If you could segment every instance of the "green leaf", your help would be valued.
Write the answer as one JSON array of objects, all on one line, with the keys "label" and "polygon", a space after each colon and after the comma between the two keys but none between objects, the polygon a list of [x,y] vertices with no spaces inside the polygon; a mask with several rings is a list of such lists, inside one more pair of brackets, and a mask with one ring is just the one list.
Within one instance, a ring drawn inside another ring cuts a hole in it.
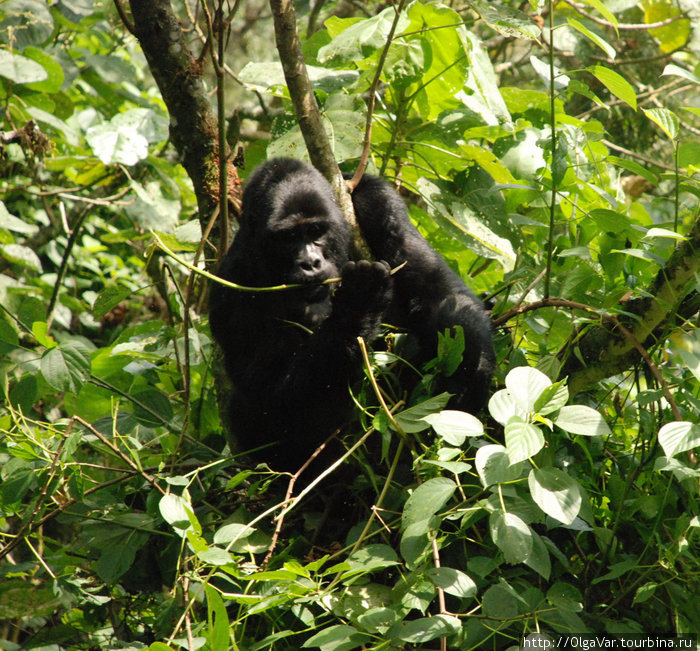
[{"label": "green leaf", "polygon": [[679,66],[675,64],[667,64],[661,74],[663,76],[679,76],[684,78],[696,84],[700,84],[700,77],[699,77],[686,69]]},{"label": "green leaf", "polygon": [[450,394],[446,393],[442,393],[405,410],[397,414],[395,418],[400,427],[407,433],[416,433],[426,430],[430,425],[424,418],[433,413],[439,412],[448,402]]},{"label": "green leaf", "polygon": [[666,457],[672,457],[678,454],[695,448],[700,446],[700,425],[689,422],[679,421],[681,422],[672,422],[662,426],[658,433],[658,439],[659,443],[663,449]]},{"label": "green leaf", "polygon": [[562,408],[554,421],[557,426],[570,433],[588,436],[610,435],[611,432],[602,415],[593,408],[582,405],[572,405],[563,407]]},{"label": "green leaf", "polygon": [[568,24],[582,34],[601,49],[610,59],[614,60],[616,56],[616,51],[607,41],[590,30],[577,20],[573,18],[568,18],[567,20]]},{"label": "green leaf", "polygon": [[489,523],[492,540],[503,554],[507,563],[514,564],[524,562],[532,552],[533,544],[532,531],[522,519],[513,513],[504,513],[496,510],[489,518]]},{"label": "green leaf", "polygon": [[183,497],[170,493],[168,493],[161,498],[159,502],[159,509],[163,519],[176,529],[184,530],[190,528],[190,513],[192,513],[191,505]]},{"label": "green leaf", "polygon": [[580,488],[577,482],[563,471],[556,468],[547,468],[545,469],[532,469],[529,475],[528,483],[533,500],[546,514],[567,525],[571,524],[578,514],[581,506],[582,498]]},{"label": "green leaf", "polygon": [[369,636],[360,632],[352,626],[342,624],[327,627],[306,641],[300,646],[303,648],[318,648],[322,651],[349,651],[360,647],[371,640]]},{"label": "green leaf", "polygon": [[521,471],[521,464],[512,464],[506,448],[497,444],[490,444],[481,447],[477,450],[475,458],[475,467],[482,483],[486,487],[491,485],[513,481],[519,478]]},{"label": "green leaf", "polygon": [[687,167],[694,166],[696,169],[700,167],[700,142],[691,142],[682,142],[678,148],[678,163],[679,167]]},{"label": "green leaf", "polygon": [[11,53],[6,50],[0,49],[0,76],[7,78],[18,84],[27,84],[45,81],[48,77],[48,73],[39,63],[20,55]]},{"label": "green leaf", "polygon": [[347,558],[346,562],[349,567],[348,571],[342,576],[346,577],[348,573],[367,573],[393,566],[398,564],[399,560],[397,555],[393,548],[385,544],[378,543],[364,546],[357,550]]},{"label": "green leaf", "polygon": [[600,65],[596,65],[588,68],[588,71],[596,77],[613,95],[626,103],[635,110],[637,109],[636,95],[633,88],[620,74]]},{"label": "green leaf", "polygon": [[505,426],[513,417],[519,420],[525,420],[529,414],[518,406],[507,389],[501,389],[493,394],[489,400],[488,409],[492,417],[500,424]]},{"label": "green leaf", "polygon": [[31,269],[38,272],[42,272],[42,267],[41,262],[37,254],[29,247],[17,244],[5,244],[0,246],[0,255],[12,264]]},{"label": "green leaf", "polygon": [[81,341],[68,341],[48,350],[43,354],[40,363],[41,373],[49,385],[58,391],[65,391],[76,392],[85,381],[90,378],[91,366],[91,350]]},{"label": "green leaf", "polygon": [[446,593],[461,598],[469,598],[474,597],[477,591],[477,587],[473,580],[466,574],[459,570],[447,567],[435,567],[427,570],[425,574],[436,586],[442,588]]},{"label": "green leaf", "polygon": [[483,424],[475,416],[461,411],[449,410],[443,410],[443,411],[423,417],[433,428],[438,435],[448,443],[456,447],[461,447],[464,443],[467,437],[483,436],[484,432]]},{"label": "green leaf", "polygon": [[93,315],[97,320],[101,318],[120,303],[132,294],[132,290],[119,285],[106,285],[99,293],[95,299],[92,309]]},{"label": "green leaf", "polygon": [[533,546],[530,553],[524,562],[527,566],[533,569],[546,580],[549,580],[551,572],[551,562],[549,553],[541,537],[532,530],[532,536]]},{"label": "green leaf", "polygon": [[505,379],[506,389],[519,408],[528,414],[532,413],[537,400],[546,388],[552,385],[552,381],[542,372],[532,367],[521,366],[513,369],[508,373]]},{"label": "green leaf", "polygon": [[227,612],[221,596],[217,590],[206,582],[204,585],[207,602],[207,617],[208,621],[207,636],[209,643],[209,648],[213,651],[227,651],[229,648],[230,635],[229,630],[229,621]]},{"label": "green leaf", "polygon": [[[364,20],[348,19],[333,19],[333,25],[336,30],[340,26],[347,25],[342,31],[318,51],[318,60],[322,63],[352,63],[370,56],[377,50],[384,46],[396,13],[394,7],[388,7],[375,16]],[[404,15],[399,18],[396,34],[399,34],[409,26],[409,19]]]},{"label": "green leaf", "polygon": [[675,142],[679,138],[680,123],[677,115],[671,110],[663,108],[654,108],[652,109],[643,109],[644,114],[651,120],[660,127],[669,138],[670,140]]},{"label": "green leaf", "polygon": [[43,93],[56,93],[60,90],[64,80],[64,74],[63,69],[59,63],[52,57],[44,51],[35,47],[27,47],[23,52],[24,55],[39,64],[47,74],[47,78],[45,80],[28,84],[27,87],[32,90]]},{"label": "green leaf", "polygon": [[611,24],[617,33],[617,28],[618,22],[616,17],[614,14],[606,5],[602,0],[585,0],[585,3],[593,7],[598,10],[601,15]]},{"label": "green leaf", "polygon": [[4,203],[0,200],[0,227],[14,232],[31,235],[35,234],[40,228],[36,225],[25,221],[9,213]]},{"label": "green leaf", "polygon": [[243,540],[255,532],[255,529],[244,524],[234,523],[221,526],[214,534],[213,541],[216,545],[226,546],[235,541],[236,542]]},{"label": "green leaf", "polygon": [[162,426],[167,424],[173,419],[174,415],[171,399],[164,393],[154,388],[144,390],[137,393],[132,396],[134,400],[134,417],[141,423],[147,426],[152,427]]},{"label": "green leaf", "polygon": [[418,643],[422,643],[439,638],[446,637],[458,633],[461,629],[461,622],[458,618],[451,615],[438,614],[434,616],[422,618],[403,623],[398,631],[397,638],[405,642]]},{"label": "green leaf", "polygon": [[443,477],[436,477],[429,480],[417,487],[407,500],[402,515],[402,528],[418,522],[427,521],[436,513],[445,506],[456,490],[456,485],[453,480]]},{"label": "green leaf", "polygon": [[511,464],[514,464],[528,459],[536,454],[541,450],[545,443],[544,437],[540,429],[536,425],[522,421],[511,420],[505,427],[505,442],[507,451]]}]

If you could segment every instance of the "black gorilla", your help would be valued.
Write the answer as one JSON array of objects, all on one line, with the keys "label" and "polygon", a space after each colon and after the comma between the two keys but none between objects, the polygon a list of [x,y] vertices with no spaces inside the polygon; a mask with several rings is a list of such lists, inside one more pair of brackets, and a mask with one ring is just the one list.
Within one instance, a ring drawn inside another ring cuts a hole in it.
[{"label": "black gorilla", "polygon": [[[464,330],[466,345],[463,362],[445,389],[455,394],[450,407],[476,412],[485,404],[494,363],[489,320],[481,303],[410,223],[402,198],[379,178],[365,175],[352,196],[359,226],[373,256],[381,262],[349,261],[350,234],[329,183],[315,168],[298,160],[283,158],[268,160],[251,174],[243,195],[240,228],[217,274],[240,285],[260,287],[300,283],[301,288],[270,292],[249,292],[231,289],[214,282],[210,299],[210,324],[213,335],[223,349],[225,365],[234,387],[230,409],[232,432],[243,451],[274,443],[253,456],[269,463],[274,470],[296,470],[320,443],[348,420],[352,404],[347,386],[362,370],[358,337],[370,341],[377,337],[382,319],[415,333],[426,360],[435,355],[438,332],[459,324]],[[320,281],[339,276],[343,279],[336,290]],[[393,278],[388,270],[406,262]]]}]

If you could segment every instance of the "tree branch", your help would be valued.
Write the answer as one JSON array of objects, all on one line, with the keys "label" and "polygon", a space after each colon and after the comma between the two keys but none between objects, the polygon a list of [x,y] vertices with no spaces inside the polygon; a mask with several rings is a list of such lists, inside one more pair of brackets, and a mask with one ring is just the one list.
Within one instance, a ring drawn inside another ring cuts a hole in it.
[{"label": "tree branch", "polygon": [[317,102],[306,67],[297,30],[296,13],[293,0],[270,0],[274,23],[277,48],[292,102],[311,162],[329,181],[334,188],[342,210],[354,234],[354,244],[357,250],[365,249],[360,238],[351,199],[336,161],[325,129]]},{"label": "tree branch", "polygon": [[[169,0],[130,0],[134,33],[137,37],[170,114],[170,132],[173,143],[182,158],[182,162],[193,184],[198,203],[200,219],[203,230],[219,199],[219,147],[217,137],[216,121],[201,81],[201,70],[191,53],[179,22],[172,10]],[[227,162],[228,193],[237,200],[240,195],[240,183],[235,166]]]},{"label": "tree branch", "polygon": [[[693,292],[696,274],[700,272],[700,217],[693,225],[685,241],[679,245],[641,298],[631,300],[625,307],[626,314],[619,315],[618,319],[630,333],[626,334],[613,324],[607,323],[591,327],[578,342],[581,358],[570,356],[561,373],[569,376],[569,388],[573,394],[581,391],[602,379],[621,373],[639,360],[640,356],[634,342],[639,342],[647,349],[675,318],[683,301]],[[697,311],[697,300],[685,301],[686,309],[681,311]]]}]

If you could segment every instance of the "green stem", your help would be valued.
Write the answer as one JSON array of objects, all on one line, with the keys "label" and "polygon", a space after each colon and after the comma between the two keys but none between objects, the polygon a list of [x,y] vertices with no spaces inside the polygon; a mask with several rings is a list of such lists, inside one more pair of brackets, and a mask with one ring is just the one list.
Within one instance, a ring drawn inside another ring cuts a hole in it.
[{"label": "green stem", "polygon": [[551,196],[546,268],[544,290],[544,299],[548,298],[550,294],[550,281],[554,242],[554,223],[556,203],[556,184],[554,171],[554,167],[556,155],[556,130],[555,107],[555,84],[553,38],[554,24],[554,9],[552,0],[548,0],[549,10],[549,48],[550,90],[550,118],[551,140],[551,154],[552,168],[550,173],[551,177]]}]

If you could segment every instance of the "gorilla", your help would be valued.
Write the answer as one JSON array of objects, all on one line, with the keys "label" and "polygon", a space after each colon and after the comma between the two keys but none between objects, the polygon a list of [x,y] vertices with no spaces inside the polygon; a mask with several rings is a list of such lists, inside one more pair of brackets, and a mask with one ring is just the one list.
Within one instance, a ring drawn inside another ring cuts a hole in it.
[{"label": "gorilla", "polygon": [[[490,322],[482,304],[411,224],[402,198],[381,179],[365,174],[351,196],[360,230],[376,262],[350,260],[351,235],[329,183],[313,166],[293,158],[270,159],[252,172],[244,190],[238,232],[217,273],[221,278],[252,288],[291,284],[298,287],[276,291],[241,291],[213,283],[210,298],[210,328],[223,353],[225,367],[234,387],[230,407],[231,432],[241,450],[252,450],[253,459],[266,462],[275,470],[296,471],[320,444],[349,421],[353,406],[348,384],[360,377],[362,365],[358,336],[369,342],[378,337],[382,320],[413,333],[425,361],[435,356],[438,332],[462,326],[466,344],[462,363],[443,388],[454,394],[449,407],[476,413],[485,404],[495,363]],[[322,281],[341,277],[339,288]],[[405,263],[392,277],[389,270]]]}]

